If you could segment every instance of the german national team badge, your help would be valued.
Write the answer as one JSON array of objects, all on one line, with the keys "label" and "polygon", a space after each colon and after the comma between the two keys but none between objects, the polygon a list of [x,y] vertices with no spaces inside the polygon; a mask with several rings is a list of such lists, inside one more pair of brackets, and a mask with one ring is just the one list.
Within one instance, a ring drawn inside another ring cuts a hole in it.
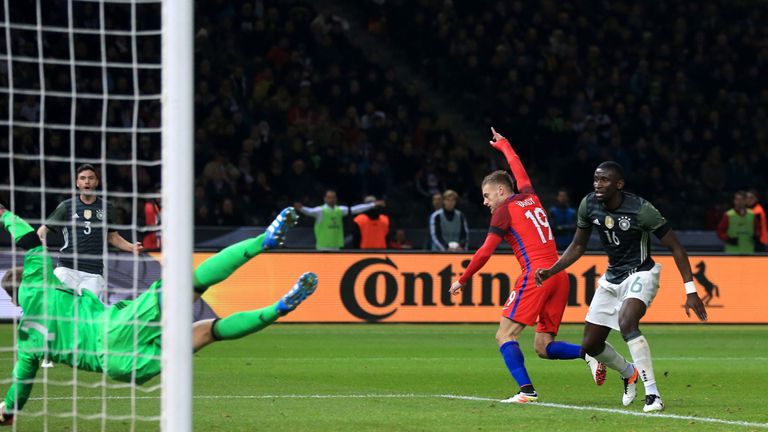
[{"label": "german national team badge", "polygon": [[623,217],[619,217],[619,226],[621,230],[626,231],[630,228],[631,223],[630,218],[626,216],[621,216]]},{"label": "german national team badge", "polygon": [[103,213],[104,213],[102,209],[97,209],[96,212],[96,216],[99,221],[102,221],[103,219]]},{"label": "german national team badge", "polygon": [[89,209],[85,209],[83,213],[83,215],[86,220],[90,220],[92,216],[92,210]]},{"label": "german national team badge", "polygon": [[605,225],[608,229],[612,229],[614,226],[614,219],[609,215],[608,214],[605,218]]}]

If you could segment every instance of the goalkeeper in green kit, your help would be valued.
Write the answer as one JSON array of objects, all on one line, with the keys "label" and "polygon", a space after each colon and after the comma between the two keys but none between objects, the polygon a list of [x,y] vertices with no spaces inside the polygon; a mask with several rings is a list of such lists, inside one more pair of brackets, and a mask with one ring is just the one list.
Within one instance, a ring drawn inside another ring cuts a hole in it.
[{"label": "goalkeeper in green kit", "polygon": [[[0,425],[12,424],[15,415],[28,400],[37,370],[44,358],[82,370],[105,373],[114,380],[142,384],[161,373],[161,280],[155,281],[148,290],[134,300],[122,301],[107,307],[89,290],[76,291],[64,285],[53,273],[53,264],[36,233],[28,223],[0,205],[0,220],[19,248],[26,249],[23,266],[11,269],[2,277],[2,287],[23,311],[17,331],[17,360],[13,372],[12,384],[0,406]],[[237,313],[225,318],[198,321],[193,324],[193,345],[196,352],[214,341],[237,339],[265,328],[294,309],[316,289],[317,277],[312,272],[301,275],[292,289],[275,304],[261,309]],[[296,224],[299,216],[291,206],[281,212],[264,234],[229,246],[200,264],[194,273],[193,299],[199,298],[207,288],[224,280],[242,265],[261,252],[281,246],[289,228]]]}]

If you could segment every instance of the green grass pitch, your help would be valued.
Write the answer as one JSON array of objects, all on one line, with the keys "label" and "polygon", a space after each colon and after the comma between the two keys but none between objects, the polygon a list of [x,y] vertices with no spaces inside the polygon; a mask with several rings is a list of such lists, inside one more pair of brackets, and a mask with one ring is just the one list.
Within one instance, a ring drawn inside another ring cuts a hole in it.
[{"label": "green grass pitch", "polygon": [[[642,414],[642,387],[633,406],[622,407],[620,377],[611,370],[603,387],[594,386],[583,361],[546,361],[536,357],[532,348],[533,329],[526,329],[521,340],[529,372],[541,396],[539,405],[511,406],[496,402],[515,393],[515,386],[503,363],[494,342],[495,325],[279,325],[239,341],[216,343],[194,357],[194,424],[197,431],[488,431],[527,429],[549,431],[768,431],[768,336],[768,326],[733,326],[711,325],[683,326],[642,326],[652,348],[656,375],[667,409],[660,415]],[[100,375],[80,372],[76,406],[80,417],[73,421],[72,384],[47,385],[47,403],[43,402],[44,386],[37,383],[25,412],[50,412],[47,416],[21,416],[16,424],[21,431],[101,430],[100,414],[104,405],[110,416],[159,416],[159,391],[138,391],[132,404],[130,389],[108,389],[106,402],[102,397],[102,389],[88,387],[102,379]],[[49,381],[65,383],[73,378],[72,369],[59,365],[47,371]],[[559,339],[580,342],[582,327],[576,324],[562,327]],[[129,420],[119,419],[106,421],[108,431],[132,430]],[[0,326],[0,346],[11,346],[11,325]],[[12,368],[11,352],[2,353],[3,376],[7,378]],[[157,422],[136,422],[133,431],[159,430]],[[610,342],[626,356],[626,346],[615,333]],[[158,385],[159,377],[143,387]]]}]

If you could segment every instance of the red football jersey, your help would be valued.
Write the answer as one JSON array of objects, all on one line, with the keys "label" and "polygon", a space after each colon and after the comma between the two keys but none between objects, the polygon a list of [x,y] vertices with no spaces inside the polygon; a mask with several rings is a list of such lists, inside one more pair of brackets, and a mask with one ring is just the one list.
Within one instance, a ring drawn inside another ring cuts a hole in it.
[{"label": "red football jersey", "polygon": [[458,280],[464,285],[487,261],[502,239],[506,240],[512,247],[522,268],[522,286],[534,281],[530,271],[551,266],[558,258],[553,232],[549,224],[547,215],[518,156],[505,138],[494,142],[494,147],[503,152],[513,174],[519,193],[508,197],[505,202],[494,210],[491,220],[491,226],[485,242],[476,252],[466,270]]},{"label": "red football jersey", "polygon": [[547,215],[536,193],[521,193],[509,197],[506,202],[494,211],[491,220],[490,232],[499,235],[511,245],[523,271],[531,271],[537,268],[546,268],[556,262],[558,258],[553,232],[549,224]]}]

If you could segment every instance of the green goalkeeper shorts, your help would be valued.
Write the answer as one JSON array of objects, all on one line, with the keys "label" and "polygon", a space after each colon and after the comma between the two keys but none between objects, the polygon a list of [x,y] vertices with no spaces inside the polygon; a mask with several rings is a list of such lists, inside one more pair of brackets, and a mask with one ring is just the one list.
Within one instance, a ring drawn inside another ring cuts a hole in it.
[{"label": "green goalkeeper shorts", "polygon": [[132,301],[121,301],[111,306],[107,312],[108,316],[107,328],[108,336],[108,348],[105,360],[107,374],[113,379],[124,382],[134,382],[138,384],[142,384],[159,374],[161,370],[161,281],[155,281],[148,290]]}]

